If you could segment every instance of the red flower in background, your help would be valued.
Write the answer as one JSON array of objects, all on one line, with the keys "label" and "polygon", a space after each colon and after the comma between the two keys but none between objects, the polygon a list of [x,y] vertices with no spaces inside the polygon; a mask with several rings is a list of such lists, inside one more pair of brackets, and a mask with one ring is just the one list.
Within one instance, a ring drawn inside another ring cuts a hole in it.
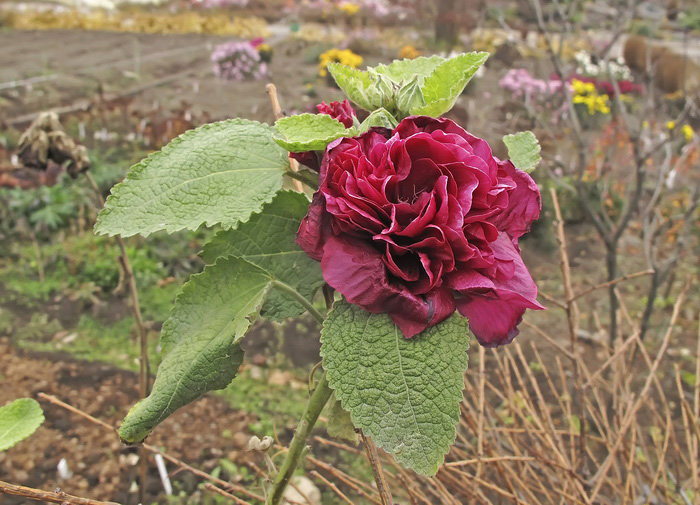
[{"label": "red flower in background", "polygon": [[471,329],[481,344],[493,347],[510,342],[518,333],[517,326],[527,308],[542,309],[536,300],[537,289],[520,255],[517,241],[539,215],[541,202],[539,190],[530,176],[493,156],[487,142],[470,134],[450,120],[417,116],[404,119],[393,131],[377,127],[359,137],[338,139],[327,147],[320,174],[320,186],[299,229],[296,242],[312,257],[320,261],[325,280],[349,301],[373,313],[388,313],[408,338],[447,318],[456,310],[469,319]]}]

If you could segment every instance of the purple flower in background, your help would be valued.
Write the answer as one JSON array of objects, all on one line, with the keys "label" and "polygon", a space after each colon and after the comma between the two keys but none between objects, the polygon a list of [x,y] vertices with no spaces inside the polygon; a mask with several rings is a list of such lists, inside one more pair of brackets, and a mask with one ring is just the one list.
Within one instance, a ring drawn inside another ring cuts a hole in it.
[{"label": "purple flower in background", "polygon": [[261,60],[260,54],[250,42],[230,42],[216,45],[211,55],[212,67],[214,74],[223,79],[240,81],[247,80],[256,80],[261,79],[267,75],[267,64]]}]

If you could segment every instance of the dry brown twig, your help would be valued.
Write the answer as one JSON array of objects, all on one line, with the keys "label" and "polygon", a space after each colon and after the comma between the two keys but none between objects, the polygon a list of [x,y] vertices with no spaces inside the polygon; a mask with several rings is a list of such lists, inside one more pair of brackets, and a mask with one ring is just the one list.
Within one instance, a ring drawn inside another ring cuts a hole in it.
[{"label": "dry brown twig", "polygon": [[24,486],[14,485],[0,480],[0,494],[4,494],[26,498],[36,501],[40,501],[53,503],[57,503],[63,505],[120,505],[115,502],[106,502],[74,496],[59,490],[53,492],[36,489]]},{"label": "dry brown twig", "polygon": [[[191,466],[177,458],[149,444],[143,443],[141,445],[145,450],[154,454],[158,454],[171,463],[201,478],[209,481],[227,490],[240,493],[255,500],[264,501],[264,497],[255,493],[249,491],[240,485],[228,482],[208,474]],[[38,398],[45,400],[93,423],[102,427],[111,432],[117,433],[117,429],[105,422],[73,406],[62,401],[54,396],[43,393],[38,393]]]},{"label": "dry brown twig", "polygon": [[[265,87],[267,93],[270,99],[275,119],[279,119],[285,116],[282,110],[278,97],[276,87],[273,83],[268,83]],[[294,159],[289,158],[290,168],[292,172],[298,172],[299,168],[299,163]],[[302,183],[294,178],[293,183],[295,190],[302,192],[303,188]]]}]

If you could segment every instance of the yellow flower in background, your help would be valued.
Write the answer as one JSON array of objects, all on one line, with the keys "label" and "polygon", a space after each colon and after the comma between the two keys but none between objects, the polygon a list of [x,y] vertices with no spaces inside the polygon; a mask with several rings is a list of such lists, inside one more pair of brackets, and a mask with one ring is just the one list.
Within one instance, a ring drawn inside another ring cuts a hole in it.
[{"label": "yellow flower in background", "polygon": [[352,16],[356,14],[360,11],[360,5],[350,2],[342,2],[338,7],[340,11],[349,16]]},{"label": "yellow flower in background", "polygon": [[681,129],[682,134],[683,134],[686,141],[687,142],[691,142],[694,136],[694,131],[691,126],[686,124]]},{"label": "yellow flower in background", "polygon": [[611,110],[609,104],[610,100],[608,94],[598,94],[595,84],[581,81],[577,79],[572,79],[571,84],[574,94],[572,100],[574,104],[581,104],[585,106],[589,115],[594,115],[597,113],[606,114],[610,114]]},{"label": "yellow flower in background", "polygon": [[676,124],[675,121],[668,121],[666,124],[666,128],[669,130],[673,130],[676,128]]},{"label": "yellow flower in background", "polygon": [[417,50],[414,46],[410,45],[404,45],[398,53],[398,58],[407,59],[413,59],[417,58],[421,56],[421,52]]},{"label": "yellow flower in background", "polygon": [[328,74],[327,69],[327,64],[335,62],[348,66],[352,68],[356,68],[362,64],[364,58],[348,49],[342,50],[335,48],[322,53],[319,58],[319,76],[324,77]]}]

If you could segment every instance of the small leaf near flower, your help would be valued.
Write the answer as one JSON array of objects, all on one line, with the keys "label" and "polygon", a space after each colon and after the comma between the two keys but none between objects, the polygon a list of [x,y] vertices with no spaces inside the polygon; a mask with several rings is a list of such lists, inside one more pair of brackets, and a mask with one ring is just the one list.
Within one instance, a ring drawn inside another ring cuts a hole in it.
[{"label": "small leaf near flower", "polygon": [[274,140],[285,149],[291,152],[322,151],[331,141],[344,136],[353,136],[354,129],[348,129],[339,121],[326,114],[312,114],[306,113],[282,118],[277,121],[274,126],[276,131],[274,135]]},{"label": "small leaf near flower", "polygon": [[358,129],[358,134],[364,133],[373,127],[384,127],[392,130],[396,127],[398,123],[394,116],[385,109],[383,107],[372,112],[361,124]]},{"label": "small leaf near flower", "polygon": [[540,152],[541,148],[535,135],[530,130],[504,136],[503,141],[507,148],[509,157],[515,166],[519,169],[529,173],[535,169],[541,160]]},{"label": "small leaf near flower", "polygon": [[426,105],[415,107],[411,110],[411,114],[426,115],[434,117],[438,117],[449,111],[454,105],[457,99],[471,79],[488,58],[489,53],[483,52],[472,52],[458,55],[445,61],[435,68],[431,74],[426,78],[421,90],[425,98]]}]

